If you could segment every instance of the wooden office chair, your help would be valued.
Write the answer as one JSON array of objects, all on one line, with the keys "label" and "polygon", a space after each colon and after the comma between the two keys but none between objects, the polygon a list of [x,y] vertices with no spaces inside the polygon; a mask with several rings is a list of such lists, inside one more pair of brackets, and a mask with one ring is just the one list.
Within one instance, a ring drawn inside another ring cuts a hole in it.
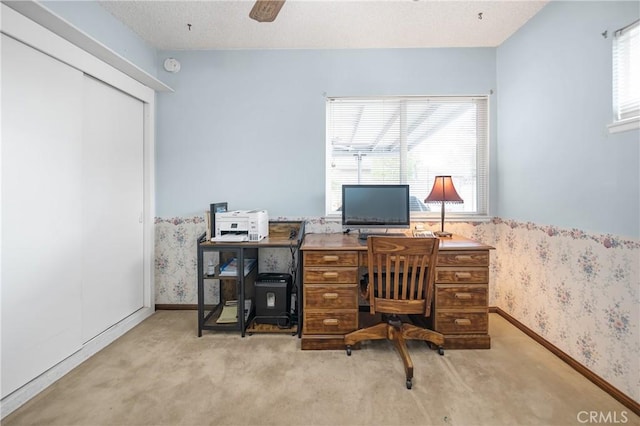
[{"label": "wooden office chair", "polygon": [[405,341],[410,340],[421,340],[437,345],[440,355],[444,354],[443,348],[444,338],[442,334],[431,330],[402,322],[399,315],[409,315],[414,314],[430,316],[432,299],[434,290],[435,273],[439,242],[438,238],[421,238],[370,236],[367,241],[368,245],[368,275],[365,295],[369,301],[371,314],[382,313],[383,322],[367,328],[357,330],[344,336],[347,355],[351,355],[351,347],[360,341],[388,339],[393,342],[403,361],[406,375],[406,385],[409,390],[412,386],[413,366]]}]

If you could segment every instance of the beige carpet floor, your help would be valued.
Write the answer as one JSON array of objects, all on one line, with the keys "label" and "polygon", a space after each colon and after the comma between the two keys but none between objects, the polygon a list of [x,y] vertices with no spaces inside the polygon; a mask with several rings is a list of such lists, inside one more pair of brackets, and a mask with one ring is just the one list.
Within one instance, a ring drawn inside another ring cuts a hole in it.
[{"label": "beige carpet floor", "polygon": [[196,313],[192,311],[159,311],[121,338],[88,360],[3,420],[2,425],[401,425],[581,425],[588,417],[582,412],[612,413],[620,423],[638,425],[640,421],[632,412],[495,313],[490,315],[491,350],[448,350],[442,357],[421,342],[409,342],[415,369],[412,391],[406,389],[402,362],[388,341],[369,342],[348,358],[344,351],[301,351],[299,338],[288,335],[256,334],[242,338],[238,334],[207,332],[198,339]]}]

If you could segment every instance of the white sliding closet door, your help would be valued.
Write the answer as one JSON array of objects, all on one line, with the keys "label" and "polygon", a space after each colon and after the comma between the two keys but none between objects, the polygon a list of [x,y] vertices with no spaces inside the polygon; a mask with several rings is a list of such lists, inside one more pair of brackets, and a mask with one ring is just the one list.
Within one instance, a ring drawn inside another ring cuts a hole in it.
[{"label": "white sliding closet door", "polygon": [[119,321],[143,307],[143,163],[144,111],[142,102],[98,80],[85,75],[84,85],[83,156],[84,160],[83,181],[84,219],[83,224],[84,234],[82,303],[83,315],[82,339],[86,342]]},{"label": "white sliding closet door", "polygon": [[82,346],[81,334],[82,226],[82,146],[83,73],[9,37],[1,35],[2,73],[1,85],[2,119],[1,156],[2,209],[1,240],[1,378],[2,398],[78,350]]}]

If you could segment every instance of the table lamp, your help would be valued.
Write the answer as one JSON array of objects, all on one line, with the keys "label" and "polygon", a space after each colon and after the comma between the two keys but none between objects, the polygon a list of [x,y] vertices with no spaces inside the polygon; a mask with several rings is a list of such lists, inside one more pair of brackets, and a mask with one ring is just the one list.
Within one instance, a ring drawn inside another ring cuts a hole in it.
[{"label": "table lamp", "polygon": [[445,209],[445,202],[454,203],[462,203],[463,199],[458,194],[453,184],[451,176],[436,176],[433,187],[430,193],[424,201],[426,203],[441,202],[441,231],[434,232],[435,235],[441,237],[451,237],[452,234],[444,231]]}]

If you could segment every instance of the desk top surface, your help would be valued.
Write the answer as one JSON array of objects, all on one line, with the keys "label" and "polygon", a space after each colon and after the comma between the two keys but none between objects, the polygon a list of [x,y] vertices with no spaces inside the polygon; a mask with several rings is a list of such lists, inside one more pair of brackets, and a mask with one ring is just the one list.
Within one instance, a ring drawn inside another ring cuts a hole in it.
[{"label": "desk top surface", "polygon": [[269,235],[259,241],[236,242],[230,241],[220,241],[216,242],[208,241],[204,238],[204,234],[199,238],[201,248],[218,249],[229,248],[233,249],[240,248],[255,248],[278,247],[299,247],[304,233],[304,222],[294,221],[269,221]]},{"label": "desk top surface", "polygon": [[199,244],[204,248],[208,247],[211,248],[251,248],[274,247],[294,247],[298,246],[300,242],[297,238],[279,237],[266,237],[259,241],[235,242],[230,241],[216,242],[205,241]]},{"label": "desk top surface", "polygon": [[[321,233],[317,234],[306,234],[300,250],[355,250],[366,251],[367,247],[366,242],[359,241],[357,234],[329,233],[324,234]],[[455,234],[449,238],[441,237],[439,249],[441,251],[445,250],[449,251],[458,250],[486,250],[495,249],[493,247]]]}]

